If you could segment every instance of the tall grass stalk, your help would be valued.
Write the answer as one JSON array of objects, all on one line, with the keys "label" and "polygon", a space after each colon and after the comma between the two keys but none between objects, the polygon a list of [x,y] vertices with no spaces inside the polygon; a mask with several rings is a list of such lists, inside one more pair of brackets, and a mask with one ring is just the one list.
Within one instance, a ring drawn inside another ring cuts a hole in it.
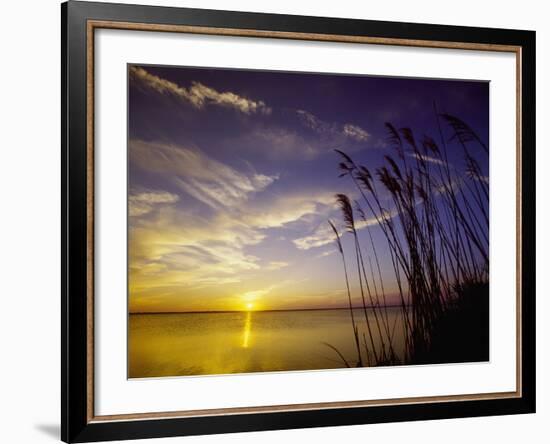
[{"label": "tall grass stalk", "polygon": [[[482,155],[487,155],[488,148],[474,131],[462,120],[448,114],[438,114],[434,104],[435,114],[440,143],[425,135],[419,141],[410,128],[396,128],[387,122],[388,142],[395,154],[385,156],[383,165],[372,173],[367,166],[357,164],[345,152],[338,150],[340,177],[348,177],[361,198],[353,207],[347,194],[336,194],[336,200],[340,208],[345,229],[353,238],[358,285],[364,314],[367,335],[363,335],[364,354],[367,358],[366,365],[376,365],[419,362],[430,359],[434,337],[441,328],[441,322],[461,300],[475,292],[470,289],[488,288],[489,257],[488,252],[488,182],[479,162],[473,154],[473,144],[481,148]],[[395,280],[400,303],[405,349],[402,356],[398,357],[393,346],[396,323],[390,325],[386,290],[379,257],[372,234],[373,228],[378,228],[386,242],[388,256]],[[330,222],[343,261],[352,323],[358,356],[358,365],[363,365],[358,332],[359,319],[354,318],[351,289],[340,235],[334,223]],[[452,165],[448,153],[450,143],[459,148],[464,160],[464,175]],[[368,243],[362,243],[358,231],[355,214],[363,221],[368,235]],[[441,122],[446,123],[452,136],[446,140]],[[369,251],[368,259],[369,267],[365,267],[364,251]],[[390,209],[382,203],[390,200]],[[373,265],[371,253],[376,265],[376,273]],[[375,341],[374,331],[380,340]]]}]

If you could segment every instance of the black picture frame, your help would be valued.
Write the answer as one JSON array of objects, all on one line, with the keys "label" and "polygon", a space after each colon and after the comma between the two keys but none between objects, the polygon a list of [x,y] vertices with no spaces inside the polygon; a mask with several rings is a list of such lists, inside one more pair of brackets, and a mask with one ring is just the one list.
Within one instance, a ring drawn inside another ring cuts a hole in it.
[{"label": "black picture frame", "polygon": [[[70,1],[61,5],[62,102],[62,162],[61,166],[62,202],[62,310],[61,439],[66,442],[83,442],[299,428],[528,413],[535,412],[535,110],[535,32],[527,31],[313,17],[176,8]],[[89,284],[89,183],[88,134],[87,79],[90,73],[87,67],[87,25],[90,20],[235,29],[340,36],[365,36],[384,39],[405,39],[418,41],[457,42],[491,45],[511,45],[520,48],[521,58],[521,115],[520,139],[521,143],[521,193],[520,198],[521,226],[521,331],[521,395],[509,398],[430,402],[290,411],[238,413],[225,415],[97,421],[90,417],[89,376],[93,369],[88,358],[90,335],[94,335],[88,298]]]}]

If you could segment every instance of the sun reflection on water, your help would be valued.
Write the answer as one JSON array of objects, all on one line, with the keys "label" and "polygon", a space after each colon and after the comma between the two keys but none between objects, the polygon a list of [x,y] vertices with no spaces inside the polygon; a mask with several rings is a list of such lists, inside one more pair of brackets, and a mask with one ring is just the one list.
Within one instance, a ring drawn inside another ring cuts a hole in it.
[{"label": "sun reflection on water", "polygon": [[244,348],[248,348],[249,346],[251,330],[251,311],[248,311],[246,317],[243,333],[243,337],[242,346]]}]

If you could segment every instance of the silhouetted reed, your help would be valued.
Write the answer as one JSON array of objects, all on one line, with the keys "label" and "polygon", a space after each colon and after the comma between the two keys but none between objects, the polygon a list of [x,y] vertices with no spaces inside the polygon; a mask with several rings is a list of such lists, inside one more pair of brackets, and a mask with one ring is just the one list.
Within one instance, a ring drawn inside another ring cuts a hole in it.
[{"label": "silhouetted reed", "polygon": [[[346,263],[345,256],[341,242],[339,233],[333,223],[329,221],[330,226],[334,232],[338,248],[341,255],[343,264],[348,297],[349,307],[355,342],[357,351],[357,366],[363,366],[363,363],[361,353],[361,348],[359,343],[358,328],[357,324],[354,317],[352,300]],[[349,366],[345,360],[346,366]],[[342,354],[338,353],[340,356]]]},{"label": "silhouetted reed", "polygon": [[[410,128],[396,128],[387,122],[388,143],[396,155],[385,155],[384,165],[371,172],[367,166],[358,164],[345,152],[338,150],[340,177],[349,178],[361,197],[353,206],[347,194],[337,194],[336,199],[342,214],[344,228],[353,238],[358,285],[367,334],[363,336],[363,353],[367,362],[362,361],[358,329],[359,321],[353,314],[352,295],[342,242],[337,227],[330,221],[343,262],[351,316],[358,356],[357,365],[388,365],[402,363],[425,363],[451,359],[440,350],[446,335],[458,335],[448,327],[464,321],[463,329],[475,327],[465,324],[474,316],[482,331],[488,330],[488,319],[471,314],[476,311],[485,313],[489,276],[488,235],[489,231],[488,202],[489,195],[488,180],[473,152],[476,144],[486,157],[488,148],[474,131],[462,120],[448,114],[438,114],[435,109],[440,142],[426,135],[418,140]],[[387,254],[393,269],[402,315],[405,349],[403,356],[397,356],[393,344],[396,325],[390,325],[386,289],[371,229],[379,229],[387,245]],[[449,144],[460,148],[464,161],[464,172],[459,171],[450,163],[448,155]],[[357,214],[368,234],[368,243],[362,243],[358,234]],[[460,360],[485,354],[462,352]],[[446,140],[441,122],[446,123],[452,136]],[[366,250],[369,267],[364,266]],[[390,201],[390,209],[383,203]],[[375,341],[375,331],[380,341]],[[375,273],[372,256],[376,265]]]}]

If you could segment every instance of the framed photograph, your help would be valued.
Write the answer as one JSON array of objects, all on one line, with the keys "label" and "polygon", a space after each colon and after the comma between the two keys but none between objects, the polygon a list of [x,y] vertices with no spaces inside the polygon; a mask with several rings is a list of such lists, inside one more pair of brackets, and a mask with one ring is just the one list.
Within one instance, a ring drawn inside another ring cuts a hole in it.
[{"label": "framed photograph", "polygon": [[68,1],[62,5],[62,254],[62,440],[81,442],[535,412],[535,32],[524,31]]}]

